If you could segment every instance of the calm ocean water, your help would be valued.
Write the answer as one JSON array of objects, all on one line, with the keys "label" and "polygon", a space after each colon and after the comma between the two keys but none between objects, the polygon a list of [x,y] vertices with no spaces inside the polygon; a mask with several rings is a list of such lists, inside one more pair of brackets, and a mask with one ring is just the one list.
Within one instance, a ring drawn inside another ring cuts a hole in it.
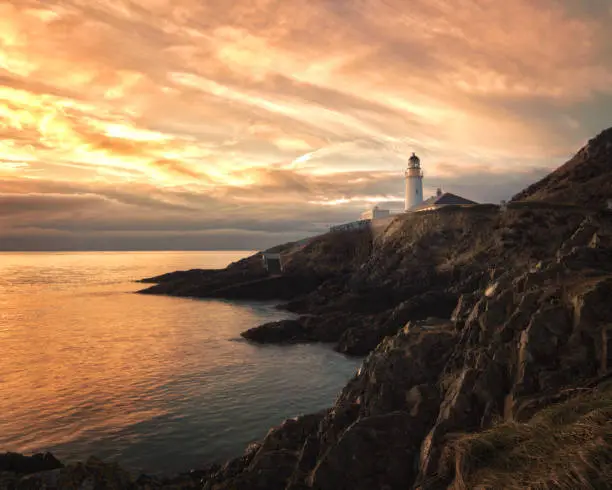
[{"label": "calm ocean water", "polygon": [[131,281],[179,269],[220,267],[249,254],[245,252],[146,252],[138,253],[0,253],[0,451],[24,452],[51,451],[64,460],[84,459],[93,454],[106,460],[116,460],[130,470],[160,473],[183,471],[240,454],[247,443],[263,437],[269,428],[290,417],[328,407],[359,365],[358,360],[346,358],[321,345],[281,346],[254,346],[239,339],[239,332],[264,322],[285,318],[288,314],[275,310],[270,304],[183,299],[132,294],[142,286]]}]

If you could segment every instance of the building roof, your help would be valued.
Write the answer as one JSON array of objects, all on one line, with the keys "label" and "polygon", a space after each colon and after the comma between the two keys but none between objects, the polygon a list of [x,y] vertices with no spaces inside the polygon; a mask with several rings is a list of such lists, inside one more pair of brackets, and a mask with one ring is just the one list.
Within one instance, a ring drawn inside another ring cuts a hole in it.
[{"label": "building roof", "polygon": [[450,193],[446,192],[438,195],[433,196],[412,209],[413,210],[417,210],[433,206],[452,205],[465,205],[478,204],[475,202],[467,199],[457,195]]}]

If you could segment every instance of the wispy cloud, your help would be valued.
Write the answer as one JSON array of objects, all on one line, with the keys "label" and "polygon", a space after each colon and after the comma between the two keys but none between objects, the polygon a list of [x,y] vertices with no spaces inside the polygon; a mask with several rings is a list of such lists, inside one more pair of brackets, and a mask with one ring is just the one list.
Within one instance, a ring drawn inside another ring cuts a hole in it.
[{"label": "wispy cloud", "polygon": [[[2,232],[17,244],[18,234],[88,233],[93,244],[97,233],[125,232],[126,225],[145,233],[175,234],[204,232],[202,246],[209,244],[214,230],[230,230],[230,242],[243,231],[251,237],[284,227],[297,234],[322,228],[331,222],[350,218],[371,202],[394,203],[402,195],[402,173],[406,155],[412,150],[421,153],[429,191],[441,184],[472,199],[501,200],[561,162],[596,131],[612,123],[612,11],[607,0],[557,0],[498,2],[491,0],[468,0],[452,3],[441,0],[375,0],[341,1],[270,0],[218,2],[195,0],[0,0],[0,191],[5,201]],[[213,224],[196,232],[190,222]],[[23,216],[15,218],[19,207],[27,212],[27,233]],[[150,218],[150,209],[159,210],[158,220]]]}]

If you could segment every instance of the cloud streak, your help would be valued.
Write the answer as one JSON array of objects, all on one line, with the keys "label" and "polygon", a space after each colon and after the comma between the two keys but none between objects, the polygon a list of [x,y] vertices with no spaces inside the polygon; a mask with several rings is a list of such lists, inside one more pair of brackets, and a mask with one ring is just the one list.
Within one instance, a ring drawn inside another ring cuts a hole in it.
[{"label": "cloud streak", "polygon": [[182,231],[190,248],[199,232],[203,249],[220,244],[211,238],[217,229],[231,243],[242,235],[264,242],[267,231],[285,237],[323,230],[327,224],[352,218],[373,201],[400,207],[405,159],[412,150],[421,154],[429,192],[439,185],[475,200],[498,200],[509,196],[566,159],[587,138],[612,122],[612,11],[607,1],[519,0],[502,5],[494,0],[467,0],[451,4],[443,0],[387,1],[271,0],[215,2],[196,0],[99,0],[0,0],[0,191],[4,204],[0,234],[4,249],[52,233],[51,244],[79,242],[79,232],[87,236],[87,248],[95,247],[96,236],[115,232],[116,247],[131,228],[125,247],[141,242],[138,232],[161,244],[180,244]]}]

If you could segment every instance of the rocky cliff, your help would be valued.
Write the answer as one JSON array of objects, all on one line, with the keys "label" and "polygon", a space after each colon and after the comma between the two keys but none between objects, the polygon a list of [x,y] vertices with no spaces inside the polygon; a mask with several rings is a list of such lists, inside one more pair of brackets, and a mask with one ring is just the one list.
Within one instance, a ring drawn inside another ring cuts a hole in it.
[{"label": "rocky cliff", "polygon": [[[612,213],[602,212],[586,216],[574,226],[568,225],[562,240],[548,256],[535,262],[534,253],[515,254],[480,277],[474,290],[460,293],[449,319],[407,322],[396,334],[387,336],[365,359],[359,372],[343,389],[333,407],[326,411],[289,420],[271,430],[261,443],[251,445],[240,459],[167,481],[144,477],[134,481],[118,467],[94,461],[19,477],[16,471],[2,478],[22,488],[47,488],[55,482],[67,482],[59,488],[82,488],[86,482],[105,483],[98,488],[202,488],[210,490],[324,490],[517,488],[608,488],[612,474],[612,380]],[[483,251],[457,251],[455,258],[475,254],[482,257]],[[491,250],[495,240],[483,241],[484,250]]]},{"label": "rocky cliff", "polygon": [[[333,342],[338,351],[367,355],[359,372],[350,380],[330,409],[283,422],[235,460],[172,480],[130,479],[121,470],[95,461],[26,475],[10,466],[2,477],[16,488],[50,488],[46,482],[67,481],[65,488],[81,488],[85,481],[103,488],[203,488],[209,490],[365,490],[507,488],[609,488],[612,477],[612,214],[599,204],[607,192],[607,173],[612,164],[607,141],[612,134],[608,129],[551,177],[527,190],[504,209],[494,206],[453,207],[396,217],[382,232],[337,232],[318,237],[305,245],[285,245],[286,269],[282,276],[267,276],[258,255],[232,265],[223,271],[192,271],[159,277],[150,292],[194,296],[215,296],[288,300],[284,307],[302,315],[299,319],[261,326],[244,333],[245,337],[258,342]],[[588,199],[588,185],[599,185]]]},{"label": "rocky cliff", "polygon": [[572,159],[558,169],[515,196],[513,200],[543,201],[566,204],[573,204],[595,208],[600,208],[605,205],[607,199],[612,199],[612,127],[590,140]]},{"label": "rocky cliff", "polygon": [[[461,293],[449,320],[410,322],[394,335],[386,337],[365,360],[359,373],[347,384],[332,409],[321,415],[316,429],[287,432],[287,426],[273,429],[266,440],[285,441],[277,444],[264,443],[237,476],[221,472],[206,483],[210,489],[334,489],[477,488],[533,488],[599,488],[610,474],[609,455],[612,448],[610,413],[612,405],[608,380],[612,363],[612,309],[608,299],[612,297],[612,214],[589,215],[573,227],[568,225],[553,252],[543,241],[541,246],[549,251],[548,257],[532,263],[538,253],[518,252],[480,278],[476,289]],[[558,438],[575,442],[564,450],[563,460],[541,463],[541,453],[557,455],[559,441],[549,435],[539,453],[527,450],[537,444],[535,430],[550,430],[556,424],[563,428]],[[275,466],[286,464],[282,480],[272,484],[267,477],[272,460]],[[514,466],[504,467],[504,458],[510,461],[519,454]],[[485,251],[456,251],[456,257]],[[484,250],[492,250],[493,241],[483,241]],[[503,454],[498,454],[490,445],[497,443]],[[512,480],[512,470],[520,474],[520,479]],[[598,449],[607,458],[600,464]],[[535,474],[525,468],[539,468]],[[304,423],[298,418],[292,425]],[[562,463],[572,459],[570,467]],[[573,487],[571,481],[583,482]]]},{"label": "rocky cliff", "polygon": [[[295,253],[289,273],[298,276],[316,263],[321,283],[307,294],[298,294],[285,308],[306,315],[296,321],[259,327],[243,334],[256,341],[333,341],[339,351],[368,355],[358,375],[348,383],[335,404],[321,419],[315,430],[299,432],[288,447],[260,448],[252,461],[259,461],[279,450],[287,457],[286,477],[275,487],[261,483],[260,477],[267,469],[250,461],[236,476],[221,472],[207,483],[209,488],[349,489],[394,488],[527,488],[540,485],[548,488],[597,487],[609,474],[609,467],[597,462],[594,448],[599,446],[609,462],[610,428],[607,416],[611,401],[608,377],[612,360],[612,311],[608,302],[612,294],[612,214],[604,209],[606,200],[612,196],[612,128],[592,140],[568,163],[519,195],[503,210],[495,206],[448,207],[443,210],[399,216],[377,236],[329,234],[319,237],[303,250]],[[549,439],[541,452],[526,452],[534,444],[533,430],[549,430],[557,423],[592,451],[580,453],[578,445],[570,446],[563,457],[574,462],[568,466],[559,461],[541,464],[541,453],[554,455],[558,441]],[[359,244],[344,265],[334,241]],[[516,481],[504,474],[519,471],[518,463],[504,468],[514,458],[522,464]],[[550,415],[548,410],[574,413],[568,420]],[[586,424],[587,432],[576,435],[576,423]],[[284,427],[274,429],[268,437],[280,438]],[[325,262],[317,253],[324,250]]]},{"label": "rocky cliff", "polygon": [[[260,342],[281,340],[287,342],[321,341],[334,342],[336,349],[347,354],[366,355],[386,336],[394,334],[409,321],[416,321],[434,317],[449,319],[460,296],[478,290],[493,276],[508,269],[522,270],[543,259],[554,255],[556,250],[590,212],[572,208],[516,203],[503,210],[496,206],[448,207],[438,211],[410,214],[398,217],[379,235],[371,238],[371,248],[358,265],[330,275],[308,294],[297,296],[284,307],[305,316],[284,324],[265,325],[243,333],[246,338]],[[319,238],[312,244],[322,248],[325,242],[336,240],[338,236],[331,234]],[[287,327],[285,336],[277,335],[283,326]],[[297,266],[293,273],[299,275],[300,270]]]}]

